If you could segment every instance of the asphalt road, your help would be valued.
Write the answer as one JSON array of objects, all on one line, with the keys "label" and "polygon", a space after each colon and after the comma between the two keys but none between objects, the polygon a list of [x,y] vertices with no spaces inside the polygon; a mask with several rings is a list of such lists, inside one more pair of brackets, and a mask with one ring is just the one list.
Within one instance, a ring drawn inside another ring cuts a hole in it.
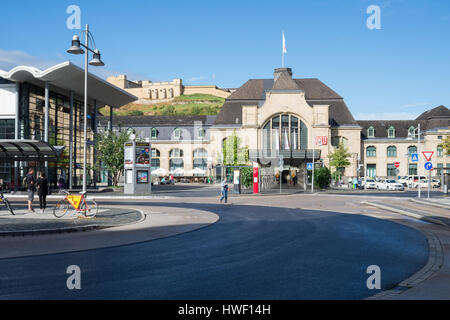
[{"label": "asphalt road", "polygon": [[[185,203],[171,201],[150,203],[154,206],[192,207],[217,213],[221,218],[218,223],[196,231],[153,241],[111,248],[62,254],[0,260],[0,299],[206,299],[361,299],[375,294],[379,290],[368,290],[366,285],[368,265],[378,265],[381,269],[381,281],[382,289],[390,288],[419,270],[425,265],[428,257],[428,246],[425,238],[419,231],[392,222],[359,215],[300,209],[234,204],[229,206],[207,203]],[[81,269],[81,290],[68,290],[66,286],[68,265],[78,265]],[[135,208],[143,208],[148,202],[135,202]]]}]

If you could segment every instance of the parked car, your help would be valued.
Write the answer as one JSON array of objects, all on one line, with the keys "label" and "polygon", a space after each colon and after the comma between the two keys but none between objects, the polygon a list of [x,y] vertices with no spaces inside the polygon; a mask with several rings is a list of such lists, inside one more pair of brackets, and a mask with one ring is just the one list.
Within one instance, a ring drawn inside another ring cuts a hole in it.
[{"label": "parked car", "polygon": [[[435,179],[431,179],[431,188],[439,188],[441,184],[439,180]],[[421,184],[420,182],[421,188],[428,188],[428,179],[421,180]],[[415,187],[416,188],[418,184],[418,182],[417,181]]]},{"label": "parked car", "polygon": [[378,182],[377,183],[377,190],[384,190],[391,191],[389,190],[399,191],[403,191],[404,189],[404,185],[393,179],[384,179]]},{"label": "parked car", "polygon": [[[419,176],[417,175],[411,175],[413,176],[409,176],[408,181],[408,187],[413,188],[417,188],[418,182],[419,180]],[[428,179],[424,176],[420,176],[420,181]]]},{"label": "parked car", "polygon": [[409,186],[408,185],[408,182],[409,176],[402,176],[398,179],[398,183],[404,184],[402,185],[405,187]]},{"label": "parked car", "polygon": [[376,189],[377,185],[377,183],[374,179],[370,178],[365,179],[363,177],[361,187],[367,189]]}]

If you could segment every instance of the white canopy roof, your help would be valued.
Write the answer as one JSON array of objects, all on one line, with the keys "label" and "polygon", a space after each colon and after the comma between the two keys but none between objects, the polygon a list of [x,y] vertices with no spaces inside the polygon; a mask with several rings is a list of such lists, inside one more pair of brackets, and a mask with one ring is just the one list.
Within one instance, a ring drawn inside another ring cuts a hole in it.
[{"label": "white canopy roof", "polygon": [[[68,91],[72,91],[80,97],[84,97],[84,77],[85,73],[83,69],[75,65],[69,61],[67,61],[42,71],[34,67],[24,66],[18,66],[10,70],[9,72],[0,70],[0,77],[13,82],[28,82],[42,87],[46,81],[54,86]],[[115,107],[119,107],[129,103],[138,99],[138,98],[102,79],[90,73],[88,75],[88,93],[89,99],[96,99],[99,105],[104,104]]]}]

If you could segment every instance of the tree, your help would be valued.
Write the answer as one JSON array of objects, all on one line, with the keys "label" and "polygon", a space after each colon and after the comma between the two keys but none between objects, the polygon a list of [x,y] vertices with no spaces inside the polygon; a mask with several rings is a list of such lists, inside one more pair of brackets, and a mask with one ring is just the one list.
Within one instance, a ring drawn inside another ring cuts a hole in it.
[{"label": "tree", "polygon": [[[249,160],[249,152],[248,147],[241,147],[241,140],[235,131],[232,136],[228,137],[224,142],[223,147],[223,164],[226,166],[244,166],[248,164]],[[244,187],[248,187],[252,185],[253,181],[253,169],[250,167],[245,167],[240,169],[241,178],[241,182]]]},{"label": "tree", "polygon": [[248,147],[241,147],[241,140],[237,134],[235,130],[233,135],[227,138],[224,142],[222,151],[223,153],[223,164],[227,166],[233,166],[246,165],[248,162]]},{"label": "tree", "polygon": [[316,185],[323,189],[328,187],[330,185],[331,179],[331,175],[330,170],[326,167],[322,167],[324,168],[316,169],[315,172],[314,180],[315,185]]},{"label": "tree", "polygon": [[97,151],[97,161],[95,164],[96,168],[100,168],[101,163],[106,169],[112,173],[113,185],[117,186],[120,178],[123,174],[124,168],[124,145],[129,139],[129,133],[125,131],[112,132],[108,130],[102,133],[97,134],[95,147]]},{"label": "tree", "polygon": [[446,136],[446,137],[443,141],[439,146],[443,148],[445,151],[446,155],[450,155],[450,136]]},{"label": "tree", "polygon": [[335,168],[338,176],[339,181],[340,180],[343,169],[344,169],[350,165],[350,161],[347,159],[352,156],[351,155],[344,146],[344,144],[340,143],[338,148],[337,148],[334,153],[329,154],[330,162],[330,166]]}]

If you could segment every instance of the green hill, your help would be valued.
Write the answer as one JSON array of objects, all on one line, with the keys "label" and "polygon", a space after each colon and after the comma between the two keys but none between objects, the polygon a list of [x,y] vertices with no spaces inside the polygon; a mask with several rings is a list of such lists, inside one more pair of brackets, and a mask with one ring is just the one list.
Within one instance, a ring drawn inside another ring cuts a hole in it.
[{"label": "green hill", "polygon": [[[116,116],[128,116],[133,115],[137,116],[142,115],[217,115],[226,100],[220,97],[204,94],[194,94],[192,95],[184,95],[177,97],[172,101],[154,104],[142,104],[130,103],[118,109],[114,109],[113,114]],[[109,107],[106,107],[99,110],[102,115],[109,115]]]}]

